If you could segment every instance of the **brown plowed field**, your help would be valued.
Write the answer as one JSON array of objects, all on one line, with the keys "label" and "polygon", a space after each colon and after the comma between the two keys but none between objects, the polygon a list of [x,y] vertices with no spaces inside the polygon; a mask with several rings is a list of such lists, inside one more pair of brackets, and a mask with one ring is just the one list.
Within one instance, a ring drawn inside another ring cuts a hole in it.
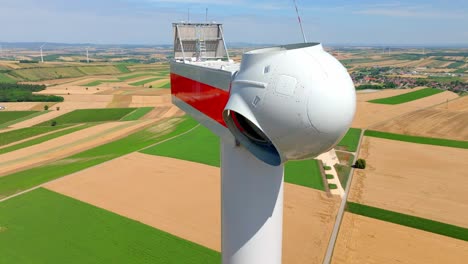
[{"label": "brown plowed field", "polygon": [[[375,93],[363,94],[361,93],[357,95],[358,100],[357,105],[356,114],[352,124],[352,127],[366,128],[373,125],[377,125],[399,116],[410,112],[440,104],[448,100],[452,100],[458,97],[458,94],[447,91],[406,103],[394,105],[378,104],[362,101],[361,97],[369,98]],[[388,96],[378,97],[383,98]]]},{"label": "brown plowed field", "polygon": [[370,137],[364,137],[359,156],[367,160],[367,168],[363,170],[355,170],[348,201],[354,202],[443,222],[468,228],[468,151],[464,149],[418,144]]},{"label": "brown plowed field", "polygon": [[[137,153],[133,153],[128,155],[65,177],[47,184],[47,188],[144,223],[215,250],[220,250],[220,168],[186,161]],[[283,264],[321,263],[327,246],[339,203],[338,198],[328,198],[325,193],[312,189],[285,183]]]},{"label": "brown plowed field", "polygon": [[344,216],[335,247],[332,262],[334,264],[362,264],[366,263],[385,264],[398,264],[405,263],[418,264],[422,263],[427,264],[439,264],[443,263],[460,264],[467,263],[468,255],[468,242],[407,227],[395,224],[361,216],[346,212]]}]

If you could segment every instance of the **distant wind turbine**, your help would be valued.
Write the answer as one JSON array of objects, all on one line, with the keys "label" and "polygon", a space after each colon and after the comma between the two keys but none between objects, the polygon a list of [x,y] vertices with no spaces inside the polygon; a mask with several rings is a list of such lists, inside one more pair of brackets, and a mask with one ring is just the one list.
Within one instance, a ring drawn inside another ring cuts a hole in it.
[{"label": "distant wind turbine", "polygon": [[89,47],[86,47],[86,55],[87,63],[89,63]]},{"label": "distant wind turbine", "polygon": [[44,63],[43,54],[43,48],[46,44],[45,42],[44,44],[40,46],[40,53],[41,59],[41,63]]}]

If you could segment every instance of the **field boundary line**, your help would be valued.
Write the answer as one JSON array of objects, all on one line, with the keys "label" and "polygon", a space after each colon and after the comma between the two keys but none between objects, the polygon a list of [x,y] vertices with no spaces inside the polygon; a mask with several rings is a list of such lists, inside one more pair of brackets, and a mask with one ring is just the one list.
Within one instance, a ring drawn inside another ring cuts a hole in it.
[{"label": "field boundary line", "polygon": [[[334,249],[339,232],[346,207],[348,195],[350,191],[353,178],[354,171],[354,167],[351,167],[349,176],[348,181],[345,187],[345,192],[340,204],[339,210],[337,216],[335,220],[335,224],[331,234],[327,249],[326,254],[323,261],[323,264],[330,264],[332,260],[333,252],[334,254]],[[365,128],[362,128],[359,141],[358,146],[354,156],[353,163],[354,165],[360,153],[361,147],[361,143],[364,137]]]}]

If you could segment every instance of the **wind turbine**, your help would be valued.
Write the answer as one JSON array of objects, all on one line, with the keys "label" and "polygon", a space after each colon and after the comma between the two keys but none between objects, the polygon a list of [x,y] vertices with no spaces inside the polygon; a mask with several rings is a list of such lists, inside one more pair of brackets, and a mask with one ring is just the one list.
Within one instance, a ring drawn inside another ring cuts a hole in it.
[{"label": "wind turbine", "polygon": [[46,44],[45,42],[44,44],[40,46],[40,53],[41,59],[41,63],[44,63],[43,54],[43,48]]},{"label": "wind turbine", "polygon": [[86,55],[87,63],[89,63],[89,47],[86,47]]}]

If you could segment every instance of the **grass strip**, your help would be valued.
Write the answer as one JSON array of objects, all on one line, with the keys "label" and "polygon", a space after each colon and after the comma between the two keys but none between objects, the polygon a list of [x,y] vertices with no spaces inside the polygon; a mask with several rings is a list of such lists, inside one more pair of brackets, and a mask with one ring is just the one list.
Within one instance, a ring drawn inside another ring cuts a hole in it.
[{"label": "grass strip", "polygon": [[46,111],[42,112],[34,111],[0,111],[0,128],[5,128],[16,123],[23,121],[42,114],[46,113]]},{"label": "grass strip", "polygon": [[[41,184],[90,167],[147,147],[166,139],[175,136],[192,128],[198,123],[193,120],[186,117],[172,120],[178,120],[169,124],[162,122],[152,127],[139,131],[121,139],[90,149],[63,159],[52,162],[46,165],[33,168],[0,177],[0,198],[14,194]],[[156,132],[153,130],[161,130]]]},{"label": "grass strip", "polygon": [[122,73],[130,73],[130,71],[127,67],[127,64],[118,64],[114,66]]},{"label": "grass strip", "polygon": [[162,79],[161,77],[156,77],[154,78],[146,79],[144,80],[132,83],[130,83],[130,85],[135,86],[139,86],[156,81]]},{"label": "grass strip", "polygon": [[338,144],[338,146],[342,147],[346,150],[350,152],[356,152],[358,146],[361,133],[361,129],[357,128],[350,128],[342,139]]},{"label": "grass strip", "polygon": [[83,125],[85,124],[63,130],[30,140],[17,144],[4,148],[0,149],[0,154],[2,154],[17,150],[23,148],[39,144],[50,140],[56,138],[87,128],[93,125]]},{"label": "grass strip", "polygon": [[434,95],[445,91],[437,89],[431,88],[426,88],[419,90],[399,95],[385,98],[376,99],[368,101],[368,102],[381,104],[386,104],[393,105],[400,104],[420,99],[426,97]]},{"label": "grass strip", "polygon": [[426,231],[450,237],[466,241],[468,241],[468,229],[432,220],[395,212],[386,210],[379,208],[355,203],[351,202],[347,202],[346,210],[352,213],[385,221],[401,225]]},{"label": "grass strip", "polygon": [[406,135],[383,132],[371,130],[366,130],[364,134],[366,136],[395,140],[414,143],[440,146],[457,148],[468,149],[468,141],[461,141],[446,139],[415,136]]},{"label": "grass strip", "polygon": [[81,109],[70,112],[48,121],[42,123],[35,126],[50,126],[51,121],[56,121],[56,123],[60,125],[67,124],[94,122],[117,121],[137,108],[103,108],[101,109]]},{"label": "grass strip", "polygon": [[50,126],[36,127],[32,126],[34,127],[29,127],[6,132],[0,133],[0,146],[2,146],[10,144],[14,142],[26,139],[30,137],[36,136],[42,134],[50,132],[55,130],[62,129],[68,126]]},{"label": "grass strip", "polygon": [[144,116],[148,113],[154,109],[154,107],[143,107],[139,108],[120,119],[122,121],[132,121],[137,120]]},{"label": "grass strip", "polygon": [[195,264],[202,263],[212,264],[222,262],[220,253],[136,221],[97,207],[43,188],[40,188],[0,203],[0,233],[1,263],[22,263],[77,264],[88,263],[92,264],[105,263],[123,264],[132,263],[139,263],[143,264],[156,263],[176,264],[181,263]]}]

